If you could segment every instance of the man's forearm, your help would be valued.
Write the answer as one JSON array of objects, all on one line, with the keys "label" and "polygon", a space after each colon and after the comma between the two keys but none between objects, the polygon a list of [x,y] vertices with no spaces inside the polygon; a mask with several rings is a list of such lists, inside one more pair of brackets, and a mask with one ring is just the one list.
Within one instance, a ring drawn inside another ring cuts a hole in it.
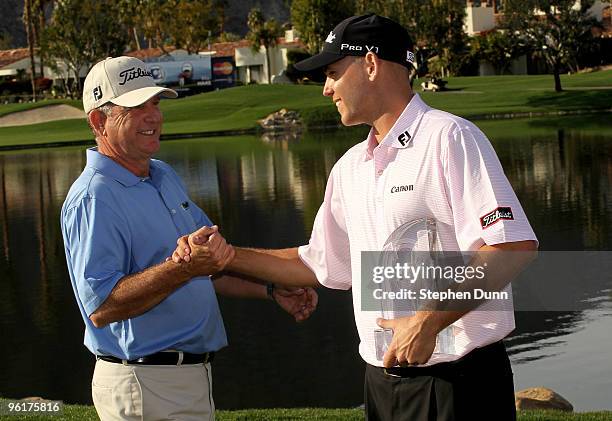
[{"label": "man's forearm", "polygon": [[103,327],[112,322],[123,320],[142,314],[158,304],[175,290],[193,277],[186,263],[179,264],[169,261],[150,267],[141,272],[125,276],[119,280],[107,298],[95,312],[91,314],[90,318],[95,327]]},{"label": "man's forearm", "polygon": [[314,287],[319,285],[314,273],[302,262],[298,254],[297,248],[284,249],[278,250],[252,249],[234,247],[236,255],[232,262],[228,264],[227,269],[234,272],[262,279],[275,283],[287,286],[298,287],[309,286]]},{"label": "man's forearm", "polygon": [[246,298],[267,299],[268,297],[265,283],[259,283],[252,278],[246,279],[241,276],[232,274],[224,274],[214,280],[214,286],[216,293],[222,295],[234,298]]},{"label": "man's forearm", "polygon": [[[426,302],[414,315],[390,320],[378,319],[379,326],[393,330],[393,339],[386,352],[383,361],[384,367],[391,367],[397,364],[423,364],[429,360],[435,348],[436,336],[440,331],[451,324],[470,311],[477,309],[484,300],[468,300],[464,302],[460,300],[439,300],[432,300]],[[482,247],[468,265],[473,267],[486,266],[487,270],[484,280],[470,279],[461,283],[451,282],[448,292],[470,292],[476,288],[485,287],[490,291],[503,289],[537,254],[537,244],[532,241],[524,241]]]},{"label": "man's forearm", "polygon": [[197,233],[206,238],[203,245],[195,250],[189,261],[175,262],[171,260],[148,268],[139,273],[128,275],[120,279],[102,305],[89,317],[96,327],[102,327],[112,322],[123,320],[142,314],[158,304],[176,289],[194,277],[212,275],[224,269],[226,265],[233,257],[233,251],[221,236],[213,236],[217,231],[217,227],[202,227]]},{"label": "man's forearm", "polygon": [[[460,283],[452,282],[449,290],[458,293],[467,293],[473,296],[476,289],[481,289],[487,291],[502,291],[537,255],[537,247],[535,241],[520,241],[522,242],[507,243],[491,246],[486,245],[480,248],[468,265],[475,268],[480,267],[486,267],[486,276],[481,279],[470,279]],[[438,301],[425,303],[421,316],[438,331],[440,331],[487,301],[486,299],[471,299],[467,300],[448,300],[443,303]]]}]

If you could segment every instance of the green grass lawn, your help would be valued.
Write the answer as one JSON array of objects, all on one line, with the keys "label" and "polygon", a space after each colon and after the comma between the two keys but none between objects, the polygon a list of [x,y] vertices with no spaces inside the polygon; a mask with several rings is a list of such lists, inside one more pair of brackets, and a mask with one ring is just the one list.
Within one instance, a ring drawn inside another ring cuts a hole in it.
[{"label": "green grass lawn", "polygon": [[[221,421],[297,421],[301,420],[308,421],[314,420],[337,421],[356,421],[364,419],[363,411],[359,409],[299,408],[297,409],[258,409],[227,411],[216,411],[216,420]],[[612,420],[612,412],[606,411],[579,413],[568,413],[557,411],[521,411],[518,415],[518,421],[599,421]],[[13,421],[21,420],[28,421],[69,420],[74,421],[92,421],[99,420],[93,406],[73,405],[65,405],[61,416],[23,415],[0,416],[0,420]],[[492,421],[496,418],[492,416]]]},{"label": "green grass lawn", "polygon": [[565,90],[559,94],[553,91],[553,79],[551,75],[465,77],[449,78],[449,92],[423,93],[424,100],[430,105],[468,118],[482,115],[527,112],[543,112],[600,109],[612,109],[612,70],[561,76],[562,84]]},{"label": "green grass lawn", "polygon": [[[514,113],[552,113],[562,111],[584,111],[610,110],[612,106],[612,70],[562,76],[562,83],[566,91],[557,94],[552,90],[553,80],[551,75],[521,76],[462,77],[450,78],[448,86],[451,90],[447,92],[421,93],[425,101],[435,107],[469,118],[483,119],[487,116]],[[161,107],[164,113],[164,133],[186,133],[255,128],[257,120],[282,108],[300,111],[310,127],[319,123],[333,123],[338,121],[337,111],[329,99],[322,96],[322,85],[251,85],[212,92],[175,100],[163,100]],[[68,141],[91,138],[91,134],[85,122],[80,120],[66,120],[23,126],[0,128],[0,145],[13,145]],[[32,104],[0,105],[0,116],[12,112],[45,105],[45,101]],[[420,81],[416,81],[416,90],[420,93]]]}]

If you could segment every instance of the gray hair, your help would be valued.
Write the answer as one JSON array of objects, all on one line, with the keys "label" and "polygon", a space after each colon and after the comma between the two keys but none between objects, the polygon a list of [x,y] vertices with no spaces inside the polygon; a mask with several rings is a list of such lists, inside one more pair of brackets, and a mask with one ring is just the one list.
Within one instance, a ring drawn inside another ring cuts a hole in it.
[{"label": "gray hair", "polygon": [[109,102],[108,102],[95,109],[99,111],[100,111],[106,115],[107,117],[111,115],[113,109],[116,105]]},{"label": "gray hair", "polygon": [[[109,102],[106,103],[90,111],[90,113],[94,111],[98,111],[101,112],[107,117],[111,116],[112,112],[112,111],[116,106],[116,105]],[[95,131],[88,118],[88,124],[93,133],[95,134]],[[96,141],[97,143],[97,139],[96,137]]]}]

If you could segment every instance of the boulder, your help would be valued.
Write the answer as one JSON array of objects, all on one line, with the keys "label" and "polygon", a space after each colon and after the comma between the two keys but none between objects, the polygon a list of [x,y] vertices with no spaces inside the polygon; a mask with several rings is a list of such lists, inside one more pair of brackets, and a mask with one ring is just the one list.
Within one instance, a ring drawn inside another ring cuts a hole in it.
[{"label": "boulder", "polygon": [[552,390],[544,387],[534,387],[515,392],[515,404],[517,410],[550,409],[572,412],[573,408],[572,404],[560,395]]},{"label": "boulder", "polygon": [[259,121],[260,125],[266,130],[281,130],[279,131],[288,130],[299,129],[302,123],[299,115],[296,111],[288,110],[283,108],[277,112],[271,114]]}]

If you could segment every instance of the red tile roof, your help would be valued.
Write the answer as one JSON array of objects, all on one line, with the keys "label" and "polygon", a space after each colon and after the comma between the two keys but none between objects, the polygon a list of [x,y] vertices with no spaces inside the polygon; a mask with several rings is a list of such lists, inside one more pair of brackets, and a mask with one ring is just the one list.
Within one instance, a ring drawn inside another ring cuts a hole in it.
[{"label": "red tile roof", "polygon": [[4,50],[0,50],[0,68],[6,66],[23,59],[29,57],[29,50],[26,48],[19,48],[21,49]]},{"label": "red tile roof", "polygon": [[[125,55],[134,57],[138,58],[142,60],[147,58],[158,57],[164,54],[161,48],[145,48],[147,49],[134,50],[126,53]],[[176,49],[173,47],[165,47],[166,52],[170,52]]]},{"label": "red tile roof", "polygon": [[211,44],[211,49],[203,49],[202,52],[210,51],[214,51],[213,57],[223,57],[234,56],[236,48],[242,48],[250,46],[250,41],[244,39],[239,41],[227,42],[223,42],[215,43]]},{"label": "red tile roof", "polygon": [[[236,48],[241,48],[250,47],[250,41],[243,39],[243,40],[228,42],[220,42],[211,44],[211,49],[203,48],[200,52],[205,52],[214,51],[213,57],[234,57]],[[140,59],[144,59],[158,57],[164,54],[160,48],[148,48],[146,49],[136,50],[126,53],[126,55],[136,57]],[[299,40],[291,42],[285,42],[284,38],[281,37],[277,39],[277,45],[283,47],[293,47],[304,48],[304,46]],[[167,52],[175,51],[175,47],[164,47]]]}]

